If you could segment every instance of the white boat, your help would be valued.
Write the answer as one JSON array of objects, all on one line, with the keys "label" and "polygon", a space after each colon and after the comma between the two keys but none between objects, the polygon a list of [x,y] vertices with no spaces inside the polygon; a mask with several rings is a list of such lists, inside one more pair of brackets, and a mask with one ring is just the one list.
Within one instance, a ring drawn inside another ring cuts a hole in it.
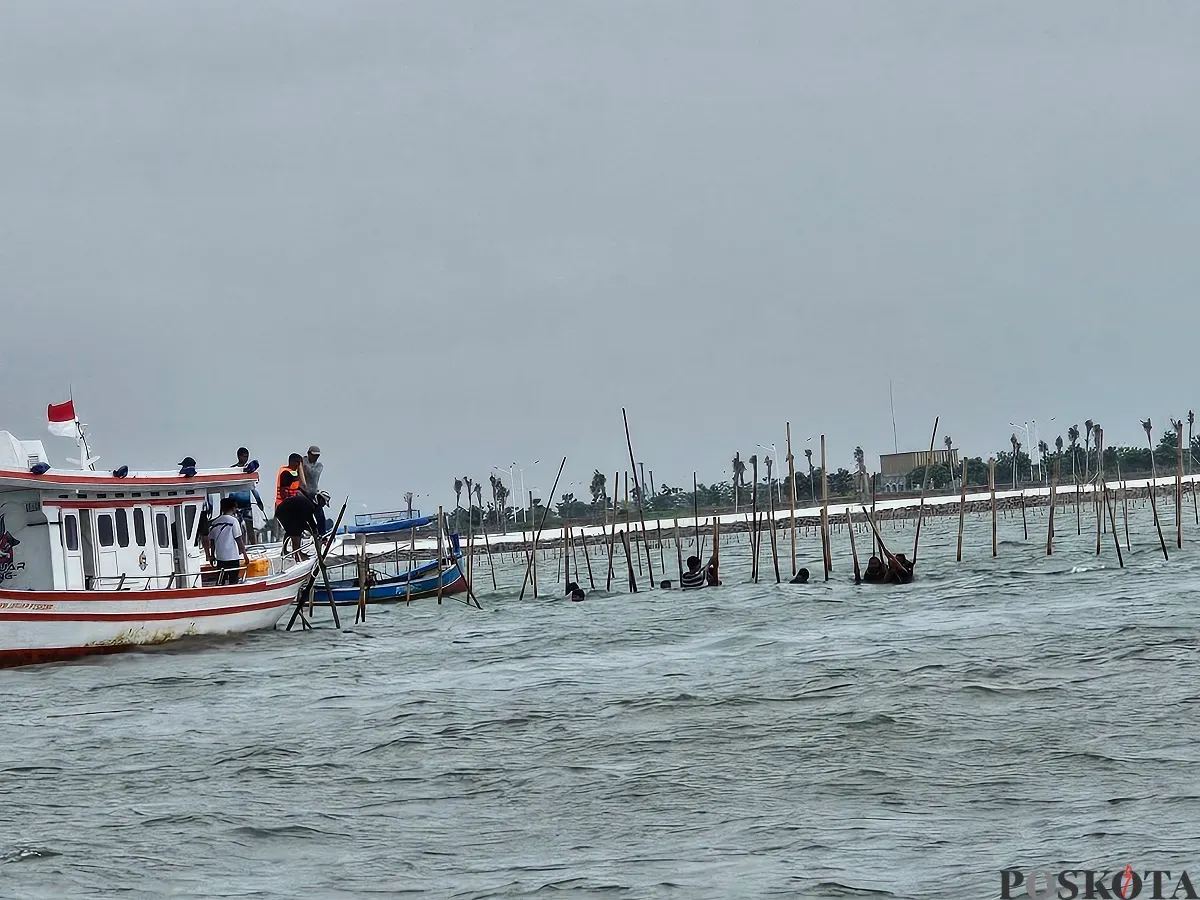
[{"label": "white boat", "polygon": [[[210,497],[249,489],[259,478],[238,468],[157,472],[104,472],[50,468],[41,441],[20,441],[8,432],[0,431],[0,667],[56,661],[175,640],[186,636],[237,633],[274,627],[308,581],[315,559],[298,562],[249,547],[252,563],[233,584],[218,585],[216,574],[206,564],[197,536],[201,510]],[[85,447],[84,466],[91,466]]]}]

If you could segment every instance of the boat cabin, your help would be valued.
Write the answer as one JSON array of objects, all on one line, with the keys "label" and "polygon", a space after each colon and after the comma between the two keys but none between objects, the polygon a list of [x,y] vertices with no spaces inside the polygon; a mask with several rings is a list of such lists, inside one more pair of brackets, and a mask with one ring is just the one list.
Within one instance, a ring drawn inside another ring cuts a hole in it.
[{"label": "boat cabin", "polygon": [[201,512],[207,502],[215,511],[223,494],[253,488],[259,477],[236,468],[197,471],[193,476],[172,472],[129,473],[122,478],[105,471],[42,469],[49,463],[41,441],[20,441],[8,432],[0,431],[0,590],[72,591],[150,590],[200,586],[204,555],[198,536]]}]

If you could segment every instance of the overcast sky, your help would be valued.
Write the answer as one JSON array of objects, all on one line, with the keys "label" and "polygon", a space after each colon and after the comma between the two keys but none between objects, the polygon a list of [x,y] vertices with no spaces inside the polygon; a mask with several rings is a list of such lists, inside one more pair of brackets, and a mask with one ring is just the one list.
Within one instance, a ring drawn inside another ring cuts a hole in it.
[{"label": "overcast sky", "polygon": [[1139,416],[1161,423],[1200,404],[1194,362],[1200,327],[1200,5],[1193,2],[646,2],[225,2],[38,2],[0,5],[0,428],[43,440],[58,462],[75,448],[45,432],[45,405],[73,391],[103,464],[162,469],[191,454],[203,465],[227,465],[242,442],[270,469],[314,440],[325,450],[325,488],[373,508],[394,507],[409,488],[422,508],[453,503],[452,477],[523,463],[526,485],[548,493],[560,457],[570,457],[563,487],[582,493],[592,469],[628,468],[620,407],[629,408],[635,448],[660,484],[723,478],[734,451],[781,441],[790,419],[798,458],[806,436],[827,433],[832,466],[849,465],[856,443],[872,458],[893,448],[887,384],[893,380],[900,449],[927,447],[933,417],[972,456],[1007,447],[1011,421],[1037,420],[1046,441],[1089,416],[1105,424],[1109,442],[1141,442]]}]

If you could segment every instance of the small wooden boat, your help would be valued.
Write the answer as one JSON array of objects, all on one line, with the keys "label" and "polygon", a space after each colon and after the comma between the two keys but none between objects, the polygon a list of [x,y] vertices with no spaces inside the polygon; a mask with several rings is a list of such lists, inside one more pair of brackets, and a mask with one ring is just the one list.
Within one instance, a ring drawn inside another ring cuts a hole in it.
[{"label": "small wooden boat", "polygon": [[[365,546],[371,575],[368,582],[367,601],[371,603],[401,602],[437,596],[440,591],[444,596],[467,592],[467,584],[458,534],[442,532],[445,557],[400,570],[401,545],[412,538],[413,531],[436,523],[436,515],[405,519],[388,518],[383,521],[372,521],[367,517],[369,523],[344,526],[338,532],[340,540],[331,550],[325,564],[329,572],[334,603],[340,606],[357,606],[360,601],[360,584],[356,569],[358,555]],[[367,536],[393,536],[393,543],[367,542]],[[318,603],[326,599],[326,588],[319,582],[315,592]],[[395,574],[388,575],[386,556],[390,556],[395,565]],[[379,572],[374,566],[382,566],[384,572]],[[427,536],[421,544],[431,543]]]}]

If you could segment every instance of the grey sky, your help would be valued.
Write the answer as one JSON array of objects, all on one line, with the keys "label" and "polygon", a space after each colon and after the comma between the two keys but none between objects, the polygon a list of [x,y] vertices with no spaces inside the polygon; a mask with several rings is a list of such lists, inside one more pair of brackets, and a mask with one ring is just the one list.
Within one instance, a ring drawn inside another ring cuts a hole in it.
[{"label": "grey sky", "polygon": [[721,478],[734,451],[782,440],[787,418],[797,443],[824,430],[834,465],[849,465],[855,443],[873,456],[892,447],[886,383],[894,379],[901,448],[925,446],[934,417],[972,455],[1006,447],[1010,420],[1039,419],[1046,441],[1089,416],[1105,424],[1109,443],[1141,441],[1138,416],[1183,415],[1194,404],[1193,341],[1200,334],[1197,175],[1200,152],[1200,5],[1178,2],[941,3],[443,2],[422,3],[8,3],[0,7],[0,427],[44,439],[58,461],[73,448],[45,433],[44,406],[74,390],[104,463],[163,468],[188,453],[207,465],[227,464],[241,442],[272,471],[289,450],[323,445],[328,489],[375,508],[398,504],[405,488],[452,506],[454,474],[486,479],[490,465],[543,460],[525,481],[548,492],[559,457],[571,457],[564,482],[580,493],[591,471],[628,467],[619,407],[629,410],[636,448],[661,484]]}]

